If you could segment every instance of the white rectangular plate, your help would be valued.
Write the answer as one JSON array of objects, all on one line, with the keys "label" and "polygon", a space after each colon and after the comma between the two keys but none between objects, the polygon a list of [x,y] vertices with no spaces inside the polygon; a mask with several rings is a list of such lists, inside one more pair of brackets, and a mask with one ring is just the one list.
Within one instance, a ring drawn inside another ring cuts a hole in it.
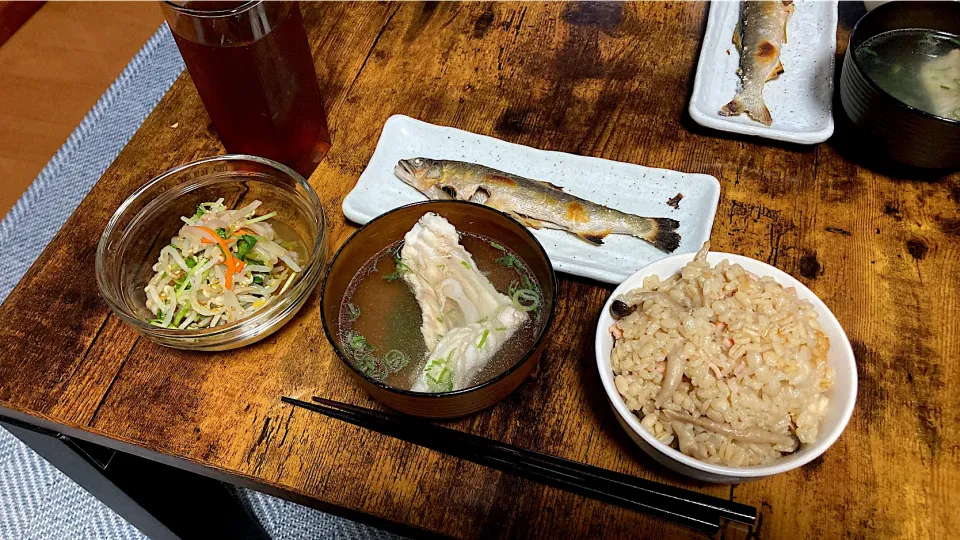
[{"label": "white rectangular plate", "polygon": [[[696,252],[709,238],[718,202],[720,185],[716,178],[703,174],[691,174],[557,152],[539,150],[452,128],[438,126],[396,114],[387,120],[375,151],[353,190],[344,198],[343,211],[347,218],[361,225],[392,209],[427,199],[420,192],[404,183],[393,174],[398,160],[420,157],[466,161],[484,165],[532,179],[547,181],[560,186],[573,195],[626,212],[651,217],[669,217],[680,221],[681,242],[675,253]],[[668,255],[640,239],[619,235],[609,235],[602,246],[594,246],[569,233],[557,230],[533,230],[534,234],[546,250],[556,270],[609,283],[619,283],[644,265]],[[678,193],[684,195],[677,210],[667,205],[667,201]]]},{"label": "white rectangular plate", "polygon": [[689,108],[690,115],[698,124],[720,130],[803,144],[815,144],[827,140],[835,130],[832,113],[834,70],[838,16],[838,1],[796,0],[794,12],[787,24],[787,42],[782,46],[781,59],[785,71],[776,79],[766,83],[763,94],[774,123],[768,127],[752,120],[745,114],[735,117],[719,116],[719,109],[734,97],[739,83],[738,71],[740,56],[731,40],[739,17],[740,1],[714,0],[711,4]]}]

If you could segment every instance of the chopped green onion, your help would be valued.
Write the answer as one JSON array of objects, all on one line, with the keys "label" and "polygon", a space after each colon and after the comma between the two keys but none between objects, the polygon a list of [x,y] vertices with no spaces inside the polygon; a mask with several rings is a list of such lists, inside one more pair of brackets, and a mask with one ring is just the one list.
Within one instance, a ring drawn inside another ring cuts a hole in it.
[{"label": "chopped green onion", "polygon": [[367,376],[372,376],[376,368],[376,363],[373,355],[368,353],[355,359],[355,367]]},{"label": "chopped green onion", "polygon": [[878,55],[874,50],[868,47],[861,47],[861,50],[866,53],[871,55],[877,57]]},{"label": "chopped green onion", "polygon": [[436,318],[437,322],[442,324],[443,323],[443,319],[442,316],[437,316]]},{"label": "chopped green onion", "polygon": [[463,266],[468,269],[470,269],[471,268],[468,262],[461,260],[460,263]]},{"label": "chopped green onion", "polygon": [[398,372],[408,365],[409,361],[409,357],[401,351],[393,349],[386,354],[383,359],[383,364],[391,373]]},{"label": "chopped green onion", "polygon": [[520,260],[512,254],[505,252],[503,256],[495,260],[495,262],[500,264],[509,268],[522,268],[522,264]]},{"label": "chopped green onion", "polygon": [[503,246],[495,242],[490,242],[489,245],[495,249],[496,249],[502,252],[504,252],[507,250]]},{"label": "chopped green onion", "polygon": [[248,235],[242,235],[240,239],[236,242],[237,250],[236,257],[242,260],[246,259],[250,252],[257,242],[256,236]]},{"label": "chopped green onion", "polygon": [[162,310],[158,309],[157,313],[155,318],[148,321],[151,324],[156,326],[165,327],[163,323],[164,314]]},{"label": "chopped green onion", "polygon": [[485,329],[479,342],[477,346],[478,350],[479,349],[483,347],[487,339],[489,332],[490,331]]},{"label": "chopped green onion", "polygon": [[191,284],[190,277],[189,273],[182,278],[180,282],[177,283],[178,287],[175,291],[175,295],[178,296],[184,291],[190,288]]},{"label": "chopped green onion", "polygon": [[246,221],[245,224],[248,225],[269,219],[275,216],[278,214],[274,211],[259,217],[252,219]]},{"label": "chopped green onion", "polygon": [[445,360],[445,361],[448,365],[452,360],[453,355],[455,351],[456,350],[452,349],[451,350]]},{"label": "chopped green onion", "polygon": [[223,239],[227,239],[227,232],[225,228],[216,228],[215,230],[218,235],[219,236]]},{"label": "chopped green onion", "polygon": [[537,288],[531,280],[525,275],[522,275],[520,283],[516,280],[512,281],[511,282],[508,288],[508,295],[512,297],[517,290],[524,289],[536,290]]},{"label": "chopped green onion", "polygon": [[184,259],[186,266],[191,269],[193,268],[197,265],[197,261],[195,257],[191,256]]},{"label": "chopped green onion", "polygon": [[347,342],[351,348],[362,353],[372,352],[374,348],[367,340],[364,336],[356,332],[352,331],[347,334]]},{"label": "chopped green onion", "polygon": [[346,307],[348,319],[350,322],[354,322],[359,318],[361,314],[361,310],[357,306],[352,303],[347,303]]},{"label": "chopped green onion", "polygon": [[204,209],[202,204],[201,204],[197,206],[196,211],[195,217],[198,218],[204,215],[206,212]]},{"label": "chopped green onion", "polygon": [[528,312],[536,309],[540,304],[540,295],[535,291],[531,289],[518,289],[512,293],[511,298],[515,306],[519,310]]},{"label": "chopped green onion", "polygon": [[252,281],[254,285],[264,286],[264,278],[262,274],[253,274],[253,279]]},{"label": "chopped green onion", "polygon": [[[428,381],[428,386],[431,390],[438,391],[452,391],[454,383],[453,378],[453,374],[448,368],[452,360],[455,349],[451,349],[447,357],[443,360],[434,359],[429,362],[424,370],[425,377]],[[440,371],[434,375],[432,373],[436,368],[440,368]]]},{"label": "chopped green onion", "polygon": [[410,268],[406,264],[402,262],[399,253],[399,247],[394,255],[394,260],[396,267],[394,272],[384,277],[385,281],[392,282],[400,278],[405,274],[411,272]]},{"label": "chopped green onion", "polygon": [[184,304],[178,311],[173,319],[172,324],[174,327],[178,327],[180,324],[188,309],[189,304]]},{"label": "chopped green onion", "polygon": [[495,327],[495,331],[501,331],[499,332],[506,331],[506,327],[500,326],[496,328]]}]

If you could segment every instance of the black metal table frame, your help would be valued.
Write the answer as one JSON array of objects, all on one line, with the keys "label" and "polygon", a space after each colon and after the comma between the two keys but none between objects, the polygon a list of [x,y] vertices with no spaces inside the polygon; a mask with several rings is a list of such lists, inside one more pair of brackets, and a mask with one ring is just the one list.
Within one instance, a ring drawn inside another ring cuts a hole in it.
[{"label": "black metal table frame", "polygon": [[226,483],[141,457],[70,437],[59,432],[0,416],[0,425],[79,485],[153,540],[202,539],[222,537],[249,540],[266,540],[270,537],[250,510],[237,498],[233,489]]},{"label": "black metal table frame", "polygon": [[57,424],[47,419],[0,406],[0,424],[53,465],[153,540],[229,538],[240,540],[270,540],[269,536],[250,509],[236,497],[235,487],[251,489],[410,538],[439,538],[443,537],[424,530],[333,505],[248,478],[90,432]]}]

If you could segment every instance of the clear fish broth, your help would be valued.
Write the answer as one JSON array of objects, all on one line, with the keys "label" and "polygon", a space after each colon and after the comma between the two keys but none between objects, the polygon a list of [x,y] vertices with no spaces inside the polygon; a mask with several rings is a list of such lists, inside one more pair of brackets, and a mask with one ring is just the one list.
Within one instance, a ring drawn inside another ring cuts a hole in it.
[{"label": "clear fish broth", "polygon": [[917,29],[905,29],[884,32],[868,39],[855,50],[855,57],[865,74],[885,91],[906,104],[931,114],[954,120],[960,120],[960,37],[942,32]]},{"label": "clear fish broth", "polygon": [[[421,310],[407,283],[401,278],[389,281],[385,278],[395,272],[396,266],[393,255],[404,243],[400,240],[390,245],[366,262],[351,280],[339,309],[340,344],[353,365],[373,378],[399,389],[410,390],[426,364],[428,353],[421,330]],[[525,277],[542,299],[536,309],[528,312],[527,320],[470,382],[470,386],[476,386],[502,373],[517,363],[533,346],[543,323],[543,295],[541,287],[525,262],[508,248],[504,252],[490,245],[498,241],[481,235],[461,232],[460,243],[473,257],[480,271],[489,278],[499,292],[509,295],[510,284],[522,283]],[[358,359],[350,342],[350,337],[360,334],[372,347],[377,369],[369,370],[369,360]],[[385,353],[392,350],[402,351],[409,359],[408,365],[392,373],[381,366]],[[506,253],[519,262],[519,268],[507,266],[501,262]]]}]

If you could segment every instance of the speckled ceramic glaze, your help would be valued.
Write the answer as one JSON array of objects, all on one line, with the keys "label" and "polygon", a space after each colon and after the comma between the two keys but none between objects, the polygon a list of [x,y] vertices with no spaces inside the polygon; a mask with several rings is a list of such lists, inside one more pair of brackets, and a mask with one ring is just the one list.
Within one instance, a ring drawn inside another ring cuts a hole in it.
[{"label": "speckled ceramic glaze", "polygon": [[[355,187],[344,200],[343,211],[350,220],[362,224],[385,212],[403,205],[425,200],[423,195],[397,178],[392,171],[399,160],[417,157],[458,160],[477,163],[529,178],[546,181],[563,187],[573,195],[626,212],[653,217],[669,217],[679,221],[682,240],[675,253],[695,253],[709,237],[719,197],[719,183],[714,177],[703,174],[691,174],[557,152],[539,150],[452,128],[434,125],[396,114],[386,121],[375,152]],[[619,235],[609,235],[602,246],[594,246],[566,232],[554,230],[537,230],[532,233],[544,246],[554,267],[558,271],[616,284],[644,265],[669,255],[640,239]],[[680,192],[683,196],[678,210],[668,206],[667,201]]]},{"label": "speckled ceramic glaze", "polygon": [[719,109],[733,98],[739,83],[737,72],[741,58],[731,40],[739,17],[740,3],[735,1],[713,1],[711,5],[689,108],[690,115],[697,123],[714,129],[803,144],[815,144],[827,140],[835,130],[832,109],[837,22],[837,1],[796,0],[794,12],[787,25],[787,42],[783,45],[780,58],[785,72],[764,86],[764,99],[773,117],[773,124],[768,127],[752,120],[745,114],[735,117],[719,116]]}]

